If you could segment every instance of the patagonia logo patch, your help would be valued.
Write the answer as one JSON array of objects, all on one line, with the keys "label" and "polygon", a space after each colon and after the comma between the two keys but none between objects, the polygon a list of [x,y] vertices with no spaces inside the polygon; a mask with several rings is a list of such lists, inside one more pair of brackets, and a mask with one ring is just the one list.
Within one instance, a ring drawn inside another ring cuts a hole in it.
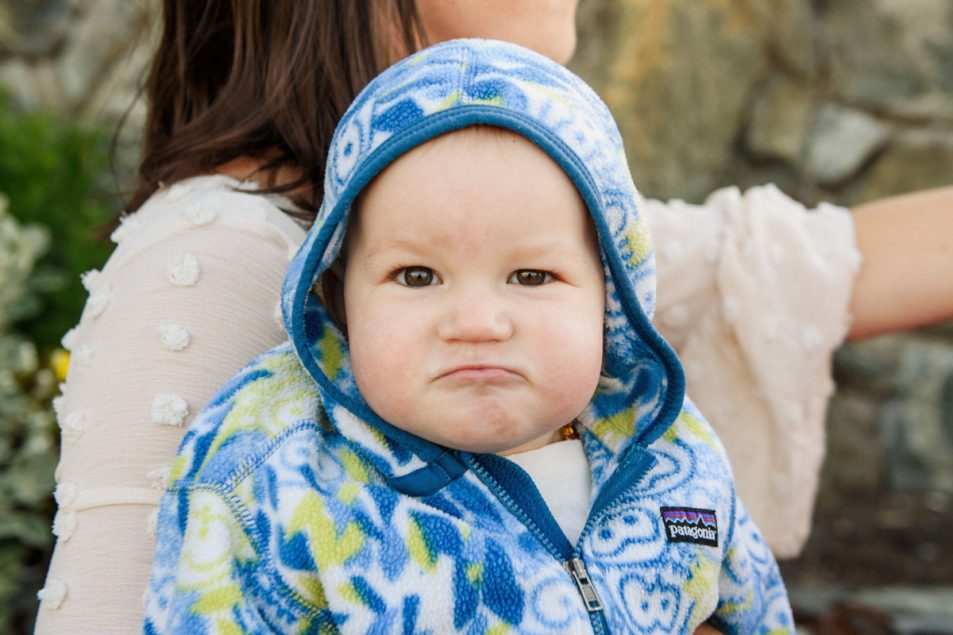
[{"label": "patagonia logo patch", "polygon": [[714,547],[718,547],[718,531],[716,515],[714,510],[683,507],[660,507],[661,517],[666,531],[666,535],[669,542],[689,542]]}]

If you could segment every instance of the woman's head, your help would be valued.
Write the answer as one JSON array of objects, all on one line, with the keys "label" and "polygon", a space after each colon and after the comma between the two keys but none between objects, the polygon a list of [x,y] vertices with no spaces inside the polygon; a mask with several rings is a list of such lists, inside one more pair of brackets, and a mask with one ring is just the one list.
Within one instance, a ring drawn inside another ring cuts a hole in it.
[{"label": "woman's head", "polygon": [[[164,0],[164,27],[145,87],[149,108],[138,184],[126,208],[135,210],[162,184],[209,172],[237,159],[248,158],[261,172],[255,178],[265,186],[296,194],[302,209],[313,210],[321,199],[325,157],[336,123],[358,92],[381,70],[425,44],[460,37],[482,37],[508,40],[534,49],[564,63],[575,48],[575,0],[515,0],[505,3],[494,0],[307,0]],[[281,168],[291,168],[278,179],[273,178]]]}]

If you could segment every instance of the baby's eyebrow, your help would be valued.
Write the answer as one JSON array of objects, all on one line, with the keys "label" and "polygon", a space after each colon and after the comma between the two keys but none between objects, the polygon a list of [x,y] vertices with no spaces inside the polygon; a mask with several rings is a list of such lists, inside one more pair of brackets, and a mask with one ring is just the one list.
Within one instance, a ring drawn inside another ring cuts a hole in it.
[{"label": "baby's eyebrow", "polygon": [[400,251],[405,252],[418,253],[425,250],[428,244],[432,244],[430,241],[418,239],[388,236],[381,239],[376,240],[369,245],[367,249],[367,256],[371,257],[386,253],[390,251]]},{"label": "baby's eyebrow", "polygon": [[[515,260],[528,260],[537,261],[541,260],[579,263],[585,262],[588,256],[584,250],[577,249],[573,244],[558,237],[528,237],[524,236],[514,240],[510,245],[511,249],[508,257]],[[453,239],[448,238],[413,236],[389,235],[378,238],[369,244],[364,257],[371,258],[387,257],[394,252],[411,257],[425,254],[432,250],[434,245],[442,245]]]},{"label": "baby's eyebrow", "polygon": [[586,257],[585,253],[562,241],[556,240],[547,240],[524,245],[520,245],[516,250],[516,255],[528,258],[536,258],[555,257],[560,259],[565,258],[576,261],[583,261]]}]

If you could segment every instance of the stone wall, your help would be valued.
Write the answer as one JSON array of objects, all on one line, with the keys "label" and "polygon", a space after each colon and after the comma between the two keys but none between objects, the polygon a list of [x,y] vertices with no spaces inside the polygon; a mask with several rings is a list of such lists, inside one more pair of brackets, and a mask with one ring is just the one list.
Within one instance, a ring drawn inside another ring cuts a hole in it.
[{"label": "stone wall", "polygon": [[[912,189],[953,183],[953,3],[949,0],[582,0],[580,8],[580,46],[572,66],[604,96],[622,126],[636,182],[647,196],[699,201],[717,187],[772,182],[809,205],[825,199],[846,205]],[[850,571],[830,564],[842,549],[858,560],[856,575],[920,581],[951,581],[953,550],[946,535],[953,511],[953,324],[843,347],[835,360],[839,387],[829,417],[830,447],[814,537],[802,561],[841,579],[852,579]],[[111,123],[130,106],[156,31],[156,0],[0,0],[0,79],[25,107],[50,109],[92,121]],[[142,116],[141,104],[132,108],[129,132],[133,136]],[[896,565],[885,564],[878,547],[897,551]]]},{"label": "stone wall", "polygon": [[[580,45],[572,66],[604,96],[622,128],[634,178],[645,196],[700,201],[717,187],[773,182],[808,205],[824,200],[846,205],[919,188],[953,184],[953,2],[943,0],[592,0],[580,4]],[[802,581],[823,578],[844,582],[953,582],[953,547],[948,537],[953,507],[953,324],[843,347],[835,359],[838,388],[828,419],[829,448],[813,537],[802,559],[785,573]]]},{"label": "stone wall", "polygon": [[748,185],[772,181],[807,203],[830,200],[848,204],[915,188],[951,182],[953,159],[953,4],[946,0],[600,0],[580,3],[580,46],[573,65],[606,99],[623,128],[634,173],[641,189],[652,197],[697,200],[724,184]]}]

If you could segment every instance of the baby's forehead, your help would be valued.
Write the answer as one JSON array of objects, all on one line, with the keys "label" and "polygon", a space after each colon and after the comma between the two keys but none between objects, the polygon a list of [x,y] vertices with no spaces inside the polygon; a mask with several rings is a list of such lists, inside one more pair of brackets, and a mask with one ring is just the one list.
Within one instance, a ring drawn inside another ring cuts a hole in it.
[{"label": "baby's forehead", "polygon": [[346,236],[347,250],[361,237],[368,237],[372,243],[392,244],[394,239],[412,233],[415,239],[461,243],[469,237],[474,245],[483,233],[508,242],[521,242],[528,235],[539,235],[541,243],[547,237],[553,242],[567,242],[581,237],[588,242],[594,233],[593,221],[576,185],[558,163],[533,141],[514,131],[492,126],[472,126],[437,136],[407,151],[383,170],[368,184],[352,206]]},{"label": "baby's forehead", "polygon": [[351,208],[360,209],[362,203],[379,182],[388,180],[396,171],[403,180],[427,179],[432,180],[440,178],[449,169],[466,170],[470,181],[484,188],[493,185],[492,181],[500,178],[501,174],[491,175],[479,169],[481,161],[507,165],[530,184],[540,178],[541,173],[556,173],[571,183],[569,175],[562,168],[543,148],[526,136],[508,128],[481,124],[469,126],[445,132],[412,147],[393,160],[363,187]]},{"label": "baby's forehead", "polygon": [[[504,127],[485,125],[472,125],[442,133],[410,148],[394,159],[364,186],[351,205],[352,220],[360,214],[365,205],[385,183],[390,187],[389,193],[393,194],[395,181],[404,192],[415,185],[423,195],[437,182],[463,174],[462,181],[469,186],[456,191],[462,196],[484,197],[492,193],[494,187],[505,184],[514,173],[529,187],[543,188],[555,178],[570,185],[570,196],[581,199],[578,189],[566,172],[542,147],[522,134]],[[501,170],[487,170],[486,165],[506,166]]]}]

